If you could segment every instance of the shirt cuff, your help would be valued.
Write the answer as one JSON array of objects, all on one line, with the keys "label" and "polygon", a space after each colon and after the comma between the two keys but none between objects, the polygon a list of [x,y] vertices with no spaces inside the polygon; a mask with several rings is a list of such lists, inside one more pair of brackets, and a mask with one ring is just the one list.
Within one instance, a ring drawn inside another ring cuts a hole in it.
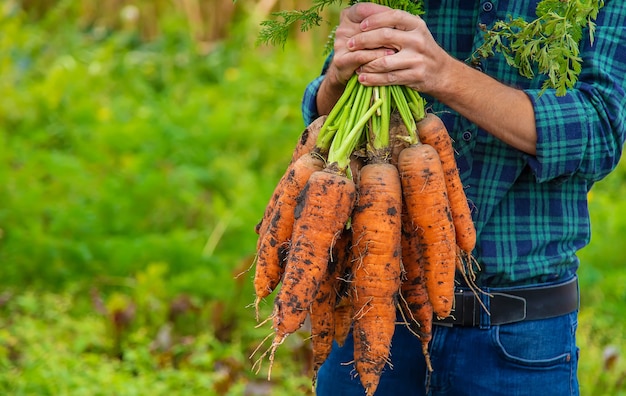
[{"label": "shirt cuff", "polygon": [[537,135],[536,156],[528,156],[528,163],[538,182],[545,182],[553,180],[565,180],[572,176],[580,167],[582,163],[590,134],[590,128],[589,115],[585,112],[589,110],[580,105],[580,98],[575,97],[581,94],[573,91],[563,96],[557,96],[551,92],[544,92],[540,94],[541,90],[525,90],[534,107]]}]

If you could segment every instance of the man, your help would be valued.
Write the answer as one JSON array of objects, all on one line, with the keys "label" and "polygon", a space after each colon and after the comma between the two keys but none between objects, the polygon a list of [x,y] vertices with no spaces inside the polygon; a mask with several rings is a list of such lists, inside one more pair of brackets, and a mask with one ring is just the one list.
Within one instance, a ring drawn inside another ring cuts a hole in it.
[{"label": "man", "polygon": [[[586,196],[593,183],[605,177],[618,164],[626,133],[626,1],[606,0],[598,16],[593,46],[587,33],[581,44],[583,67],[578,83],[563,97],[550,88],[540,95],[544,75],[529,79],[521,76],[499,55],[474,63],[467,61],[483,39],[483,28],[510,16],[534,20],[537,0],[426,0],[423,18],[370,3],[359,3],[343,11],[336,35],[333,55],[324,66],[323,74],[308,86],[302,104],[306,123],[330,111],[351,75],[356,72],[362,85],[406,85],[421,93],[446,125],[454,141],[459,169],[473,213],[478,239],[473,255],[481,266],[477,283],[487,293],[481,297],[492,314],[487,315],[466,291],[459,289],[453,320],[436,323],[430,349],[434,372],[428,374],[418,339],[398,324],[392,344],[391,361],[382,375],[376,395],[578,395],[577,375],[578,349],[575,342],[578,304],[576,273],[579,263],[575,253],[590,241],[590,224]],[[352,365],[351,335],[343,348],[336,347],[320,370],[317,381],[318,396],[365,395]]]}]

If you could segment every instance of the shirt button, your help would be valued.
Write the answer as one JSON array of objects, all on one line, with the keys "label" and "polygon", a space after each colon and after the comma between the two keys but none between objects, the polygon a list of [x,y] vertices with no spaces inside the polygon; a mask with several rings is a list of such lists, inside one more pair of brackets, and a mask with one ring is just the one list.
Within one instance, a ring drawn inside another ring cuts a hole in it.
[{"label": "shirt button", "polygon": [[471,140],[472,136],[472,133],[469,131],[464,131],[462,135],[463,140],[467,142]]},{"label": "shirt button", "polygon": [[493,3],[492,3],[488,1],[484,3],[482,7],[483,11],[488,12],[490,12],[493,8]]}]

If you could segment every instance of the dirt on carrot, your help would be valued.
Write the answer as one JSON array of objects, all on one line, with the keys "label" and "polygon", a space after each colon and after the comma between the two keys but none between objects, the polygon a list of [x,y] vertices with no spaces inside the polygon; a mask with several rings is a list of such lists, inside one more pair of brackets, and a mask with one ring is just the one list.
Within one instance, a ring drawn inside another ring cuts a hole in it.
[{"label": "dirt on carrot", "polygon": [[454,225],[452,221],[442,165],[437,152],[432,146],[425,144],[417,144],[403,150],[399,157],[398,167],[401,176],[403,196],[410,221],[417,226],[419,236],[423,254],[422,259],[424,263],[424,275],[429,297],[434,313],[441,318],[449,317],[452,309],[454,297],[454,283],[456,264],[456,246]]},{"label": "dirt on carrot", "polygon": [[433,113],[428,113],[425,118],[417,123],[417,129],[420,142],[426,144],[431,145],[437,152],[441,161],[445,177],[445,182],[452,216],[455,228],[456,238],[457,245],[467,254],[471,254],[476,244],[476,232],[471,215],[471,210],[460,177],[456,161],[454,157],[454,149],[452,145],[452,140],[443,122],[438,116]]},{"label": "dirt on carrot", "polygon": [[273,212],[268,223],[268,228],[260,235],[259,240],[255,271],[254,282],[256,297],[255,305],[258,319],[258,303],[273,291],[281,280],[284,269],[284,262],[292,235],[297,198],[313,173],[324,168],[324,160],[315,154],[309,153],[296,160],[285,180],[283,191],[274,206]]},{"label": "dirt on carrot", "polygon": [[344,229],[352,211],[356,198],[356,187],[352,181],[341,174],[327,168],[321,171],[314,172],[301,192],[296,209],[291,245],[288,256],[282,285],[275,299],[272,317],[274,334],[274,339],[271,349],[270,362],[273,358],[273,353],[286,337],[300,328],[307,316],[320,284],[326,274],[332,248]]},{"label": "dirt on carrot", "polygon": [[[293,166],[298,159],[304,155],[315,151],[315,144],[320,130],[328,116],[320,116],[307,126],[301,134],[297,143],[293,151],[291,160],[289,163],[285,172],[277,184],[265,209],[264,214],[261,220],[255,227],[255,232],[260,235],[263,234],[268,225],[269,219],[273,212],[276,203],[283,191],[288,178]],[[321,156],[324,154],[320,152]]]},{"label": "dirt on carrot", "polygon": [[422,349],[429,371],[433,371],[428,350],[428,345],[432,337],[433,309],[429,299],[425,279],[422,246],[420,242],[417,226],[410,219],[405,209],[402,214],[402,236],[401,240],[402,248],[403,281],[401,287],[400,309],[403,315],[405,323],[411,332],[419,338],[422,344]]},{"label": "dirt on carrot", "polygon": [[352,284],[352,298],[354,305],[353,335],[355,367],[367,395],[374,395],[382,373],[389,360],[391,342],[395,329],[396,307],[401,279],[401,223],[402,193],[397,167],[387,163],[366,164],[361,170],[359,188],[359,200],[352,217],[354,266]]}]

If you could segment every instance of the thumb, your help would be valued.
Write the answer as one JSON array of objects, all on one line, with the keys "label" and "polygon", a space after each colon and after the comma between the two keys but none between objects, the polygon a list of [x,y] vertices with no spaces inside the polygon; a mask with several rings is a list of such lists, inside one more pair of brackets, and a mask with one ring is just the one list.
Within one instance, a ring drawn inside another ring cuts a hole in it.
[{"label": "thumb", "polygon": [[361,23],[365,19],[373,15],[381,12],[385,12],[390,10],[390,8],[385,6],[369,2],[362,2],[354,5],[348,8],[346,14],[349,20],[354,23]]}]

